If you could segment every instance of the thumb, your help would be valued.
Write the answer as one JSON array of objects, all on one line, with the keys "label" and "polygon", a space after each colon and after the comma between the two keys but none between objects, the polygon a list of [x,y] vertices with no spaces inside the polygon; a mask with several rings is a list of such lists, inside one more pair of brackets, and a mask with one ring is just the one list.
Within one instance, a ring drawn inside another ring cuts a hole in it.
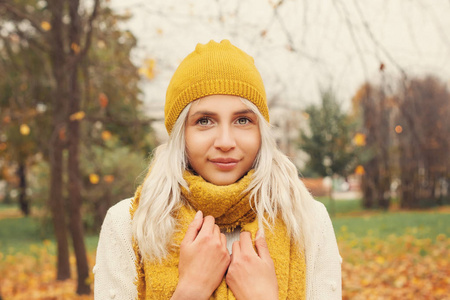
[{"label": "thumb", "polygon": [[190,243],[194,241],[197,236],[197,235],[201,228],[203,223],[203,215],[202,211],[198,210],[195,216],[195,217],[191,223],[190,223],[183,241],[189,242]]},{"label": "thumb", "polygon": [[255,245],[258,252],[259,257],[264,260],[271,259],[267,243],[266,242],[263,229],[260,228],[257,233],[256,236],[255,241]]}]

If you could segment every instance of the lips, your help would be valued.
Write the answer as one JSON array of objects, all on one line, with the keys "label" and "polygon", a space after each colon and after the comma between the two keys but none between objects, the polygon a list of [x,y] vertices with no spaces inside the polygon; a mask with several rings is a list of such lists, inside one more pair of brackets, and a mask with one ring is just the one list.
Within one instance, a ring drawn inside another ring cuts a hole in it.
[{"label": "lips", "polygon": [[240,160],[239,159],[229,158],[213,158],[215,159],[210,159],[211,164],[212,163],[218,168],[225,171],[227,170],[231,170],[237,165]]}]

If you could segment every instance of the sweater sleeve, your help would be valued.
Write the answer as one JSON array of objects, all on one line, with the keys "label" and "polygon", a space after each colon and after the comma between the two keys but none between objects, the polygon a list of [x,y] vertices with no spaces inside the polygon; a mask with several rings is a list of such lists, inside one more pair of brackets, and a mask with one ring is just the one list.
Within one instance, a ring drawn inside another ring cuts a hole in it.
[{"label": "sweater sleeve", "polygon": [[96,256],[96,263],[93,269],[94,277],[94,300],[125,299],[136,299],[137,295],[136,285],[134,284],[136,276],[135,263],[135,255],[132,246],[132,233],[130,213],[129,211],[130,205],[130,198],[120,202],[109,209],[102,226],[99,239]]},{"label": "sweater sleeve", "polygon": [[335,235],[332,223],[327,211],[322,203],[316,201],[316,211],[317,229],[314,240],[313,248],[310,254],[306,258],[313,260],[307,263],[307,272],[310,277],[308,281],[309,285],[307,289],[308,295],[307,299],[312,299],[316,300],[325,299],[327,300],[342,299],[342,290],[341,267],[342,259],[339,252]]}]

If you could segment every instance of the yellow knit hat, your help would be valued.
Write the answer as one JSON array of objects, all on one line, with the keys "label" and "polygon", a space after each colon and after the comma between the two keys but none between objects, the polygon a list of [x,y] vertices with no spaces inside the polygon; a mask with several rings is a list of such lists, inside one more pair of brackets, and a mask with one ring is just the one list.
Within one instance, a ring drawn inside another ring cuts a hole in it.
[{"label": "yellow knit hat", "polygon": [[217,94],[238,96],[247,99],[257,106],[259,110],[266,120],[269,121],[269,116],[266,95],[264,85],[261,77],[254,64],[253,58],[238,48],[233,45],[227,40],[224,40],[219,43],[212,41],[206,44],[197,44],[195,51],[188,55],[181,63],[175,72],[170,82],[166,93],[165,112],[165,125],[168,133],[170,134],[174,124],[182,110],[190,103],[200,98],[210,95],[217,95]]}]

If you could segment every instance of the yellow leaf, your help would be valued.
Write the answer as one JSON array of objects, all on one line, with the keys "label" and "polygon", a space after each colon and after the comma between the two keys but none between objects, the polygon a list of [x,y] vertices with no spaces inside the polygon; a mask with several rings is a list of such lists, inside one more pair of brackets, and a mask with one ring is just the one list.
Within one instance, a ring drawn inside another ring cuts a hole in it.
[{"label": "yellow leaf", "polygon": [[398,277],[394,282],[394,286],[398,288],[402,288],[407,282],[407,280],[406,276],[402,275]]},{"label": "yellow leaf", "polygon": [[75,54],[78,54],[80,51],[80,46],[78,44],[74,43],[71,44],[71,49],[73,50]]},{"label": "yellow leaf", "polygon": [[384,257],[380,256],[377,256],[375,260],[378,264],[383,264],[385,261]]},{"label": "yellow leaf", "polygon": [[111,132],[107,130],[106,130],[102,131],[102,132],[101,136],[104,141],[110,140],[112,136]]},{"label": "yellow leaf", "polygon": [[80,53],[80,45],[79,45],[76,43],[72,43],[72,45],[70,45],[70,47],[75,53],[76,54]]},{"label": "yellow leaf", "polygon": [[77,120],[81,120],[85,117],[85,113],[84,111],[80,111],[75,113],[71,115],[70,116],[70,120],[73,121]]},{"label": "yellow leaf", "polygon": [[355,173],[358,175],[364,175],[365,173],[364,167],[362,165],[358,165],[355,170]]},{"label": "yellow leaf", "polygon": [[25,136],[29,135],[30,131],[30,127],[26,124],[22,124],[21,126],[20,124],[20,133]]},{"label": "yellow leaf", "polygon": [[99,180],[99,176],[97,174],[93,173],[92,172],[89,176],[89,179],[92,184],[98,184]]},{"label": "yellow leaf", "polygon": [[153,59],[147,59],[144,64],[144,66],[139,69],[139,74],[143,75],[149,79],[153,79],[155,77],[155,73],[154,68],[155,70],[156,61]]},{"label": "yellow leaf", "polygon": [[41,23],[41,28],[45,31],[49,31],[51,28],[51,24],[49,22],[45,21],[44,21],[42,22]]},{"label": "yellow leaf", "polygon": [[366,144],[366,135],[361,133],[356,133],[353,139],[355,145],[358,146],[365,146]]}]

